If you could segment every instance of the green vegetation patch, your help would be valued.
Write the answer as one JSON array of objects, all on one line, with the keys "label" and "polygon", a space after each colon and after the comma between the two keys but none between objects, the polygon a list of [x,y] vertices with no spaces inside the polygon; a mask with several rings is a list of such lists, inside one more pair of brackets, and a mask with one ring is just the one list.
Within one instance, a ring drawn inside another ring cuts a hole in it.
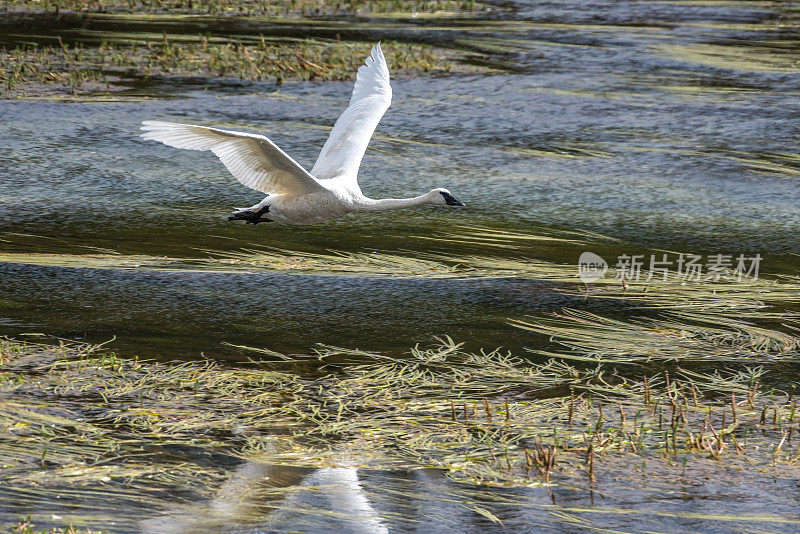
[{"label": "green vegetation patch", "polygon": [[462,13],[485,9],[485,4],[471,0],[351,0],[325,3],[314,0],[7,0],[7,8],[17,11],[63,13],[64,12],[87,13],[127,13],[217,15],[240,16],[374,16],[386,13]]},{"label": "green vegetation patch", "polygon": [[191,78],[196,81],[214,78],[259,81],[351,80],[376,41],[382,40],[392,74],[401,76],[456,72],[489,72],[489,67],[475,66],[484,62],[485,51],[468,51],[472,65],[467,63],[467,48],[455,49],[452,39],[441,39],[450,29],[422,23],[422,19],[448,19],[457,27],[492,16],[494,8],[471,0],[359,0],[331,3],[302,0],[103,0],[11,0],[0,15],[0,98],[80,95],[96,97],[145,84],[151,79]]},{"label": "green vegetation patch", "polygon": [[[81,501],[81,528],[107,524],[106,510],[113,510],[117,523],[135,529],[143,509],[179,508],[195,518],[199,506],[243,485],[235,521],[263,521],[309,490],[300,479],[243,479],[235,472],[241,464],[310,473],[318,469],[354,469],[383,478],[369,490],[407,496],[397,473],[434,472],[443,481],[440,499],[498,522],[505,506],[515,506],[554,485],[576,492],[595,491],[609,495],[630,490],[679,494],[694,481],[713,480],[718,484],[759,484],[764,477],[793,485],[800,474],[799,418],[794,389],[781,370],[796,364],[800,351],[795,305],[800,294],[798,277],[682,281],[674,272],[648,282],[615,280],[613,268],[605,279],[586,285],[577,280],[577,266],[538,261],[522,252],[533,243],[542,248],[586,244],[599,236],[576,233],[526,233],[468,227],[422,236],[434,251],[462,243],[472,254],[324,253],[251,248],[237,252],[201,251],[194,258],[163,258],[100,254],[3,255],[3,261],[90,268],[262,272],[277,271],[334,276],[513,278],[547,283],[547,289],[584,302],[596,312],[568,309],[509,321],[532,334],[529,352],[510,354],[498,350],[471,353],[447,338],[432,348],[416,347],[400,358],[355,350],[321,346],[309,355],[285,355],[262,348],[235,347],[244,362],[233,367],[210,360],[168,363],[118,356],[100,347],[69,343],[46,345],[6,340],[0,343],[0,499],[46,509],[65,494]],[[586,511],[562,506],[549,520],[571,527],[587,522]],[[325,512],[305,505],[296,511],[300,522],[324,521]],[[759,516],[752,521],[794,523],[795,517]],[[721,514],[697,520],[738,521],[737,516]],[[391,526],[403,522],[401,515],[384,518]],[[139,517],[124,503],[136,501]],[[616,310],[616,316],[603,315],[598,308]],[[679,517],[682,510],[659,511]]]},{"label": "green vegetation patch", "polygon": [[[669,366],[674,353],[654,349],[649,359],[668,367],[617,369],[618,353],[606,363],[598,356],[588,365],[558,357],[537,364],[499,351],[468,353],[447,338],[431,349],[414,348],[402,359],[336,347],[321,347],[310,356],[290,356],[263,349],[240,348],[254,355],[248,364],[230,368],[214,361],[167,363],[115,356],[100,347],[66,343],[55,346],[3,340],[0,344],[0,476],[3,498],[49,503],[59,495],[102,492],[87,502],[83,525],[97,524],[103,512],[91,509],[101,500],[111,507],[133,497],[158,509],[159,496],[166,491],[172,501],[187,505],[211,498],[229,476],[229,469],[241,461],[290,468],[356,467],[387,472],[433,469],[477,495],[462,504],[498,521],[491,506],[492,488],[583,487],[609,490],[632,479],[659,488],[674,488],[691,476],[739,477],[797,477],[800,458],[797,430],[800,418],[792,391],[764,388],[766,368],[734,367],[709,371]],[[757,352],[762,349],[744,341],[738,350]],[[782,352],[782,361],[798,356],[795,347]]]},{"label": "green vegetation patch", "polygon": [[[272,81],[280,84],[287,80],[351,80],[369,52],[370,43],[315,40],[269,40],[262,37],[245,41],[201,36],[171,40],[165,33],[161,39],[123,44],[102,43],[98,46],[66,45],[60,39],[55,46],[24,46],[0,49],[0,80],[2,95],[9,98],[57,93],[86,94],[102,94],[126,89],[131,80],[144,81],[154,78],[232,78],[249,81]],[[388,42],[384,44],[388,63],[393,72],[403,75],[450,72],[453,68],[450,54],[421,45]]]}]

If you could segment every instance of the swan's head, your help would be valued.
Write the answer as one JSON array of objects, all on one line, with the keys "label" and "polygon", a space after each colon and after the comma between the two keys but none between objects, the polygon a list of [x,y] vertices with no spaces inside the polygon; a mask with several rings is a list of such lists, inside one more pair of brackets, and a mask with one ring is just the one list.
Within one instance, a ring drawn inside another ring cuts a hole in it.
[{"label": "swan's head", "polygon": [[430,191],[429,195],[431,198],[431,203],[436,204],[442,205],[457,206],[465,206],[465,204],[454,197],[447,189],[441,188],[437,188]]}]

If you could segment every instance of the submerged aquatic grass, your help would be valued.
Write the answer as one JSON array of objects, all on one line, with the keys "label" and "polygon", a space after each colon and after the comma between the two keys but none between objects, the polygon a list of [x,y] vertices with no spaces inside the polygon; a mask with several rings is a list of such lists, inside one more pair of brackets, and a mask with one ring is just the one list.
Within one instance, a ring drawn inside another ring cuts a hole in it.
[{"label": "submerged aquatic grass", "polygon": [[[402,1],[396,0],[358,0],[328,5],[304,0],[235,2],[230,0],[156,1],[112,0],[93,2],[82,0],[12,0],[0,14],[0,28],[8,28],[0,37],[0,98],[43,97],[67,93],[98,96],[139,86],[153,79],[185,80],[232,79],[273,82],[351,80],[374,43],[364,32],[374,32],[369,20],[391,35],[401,35],[402,24],[426,18],[481,18],[480,14],[496,9],[471,0]],[[387,60],[392,72],[398,76],[458,72],[487,72],[491,69],[464,61],[467,50],[443,45],[441,38],[420,39],[416,37],[403,42],[383,39]],[[486,54],[475,50],[468,52],[473,60]],[[363,32],[353,32],[354,26],[363,26]],[[367,18],[356,23],[352,17]],[[395,24],[401,31],[390,32]]]},{"label": "submerged aquatic grass", "polygon": [[382,13],[434,13],[467,12],[485,8],[484,4],[473,0],[425,0],[421,1],[403,0],[350,0],[329,5],[308,0],[155,0],[8,0],[7,7],[17,11],[64,13],[65,12],[86,13],[129,13],[219,15],[234,16],[329,16],[378,15]]},{"label": "submerged aquatic grass", "polygon": [[[272,81],[279,84],[288,80],[350,80],[368,53],[370,43],[320,39],[256,38],[242,39],[200,36],[172,36],[155,34],[140,37],[123,43],[103,42],[98,45],[66,44],[59,38],[58,45],[0,48],[0,83],[6,98],[39,92],[32,84],[39,84],[46,94],[48,86],[73,93],[116,91],[126,87],[120,80],[180,77],[233,78],[250,81]],[[387,61],[394,72],[401,75],[452,71],[454,64],[449,60],[450,54],[424,45],[388,42],[385,44]]]},{"label": "submerged aquatic grass", "polygon": [[[348,251],[328,249],[324,253],[249,245],[233,250],[195,249],[189,257],[173,257],[120,254],[113,250],[88,248],[62,240],[48,239],[35,247],[36,253],[8,252],[0,253],[0,261],[7,263],[95,269],[262,273],[267,272],[322,275],[413,278],[515,279],[546,283],[552,291],[568,296],[652,314],[665,313],[682,321],[719,324],[726,328],[754,331],[758,323],[764,322],[770,329],[781,323],[795,324],[800,317],[794,309],[800,300],[800,276],[763,274],[760,278],[735,276],[731,273],[721,273],[718,279],[698,277],[691,279],[674,271],[664,272],[648,281],[645,273],[637,280],[623,280],[624,276],[612,267],[605,277],[589,284],[580,282],[577,265],[543,260],[536,257],[540,253],[574,254],[576,248],[617,245],[616,240],[592,233],[553,231],[510,232],[492,228],[464,227],[450,232],[408,236],[412,240],[424,242],[429,251],[399,250]],[[0,236],[12,250],[27,250],[36,236],[7,233]],[[465,251],[459,254],[443,252],[454,248]]]},{"label": "submerged aquatic grass", "polygon": [[[719,314],[687,313],[669,313],[657,318],[645,317],[623,320],[610,318],[579,310],[565,310],[533,321],[515,320],[510,324],[523,329],[546,335],[572,351],[559,357],[610,363],[627,363],[655,361],[698,362],[702,361],[759,362],[769,358],[796,360],[800,355],[800,340],[794,334],[758,326],[743,320],[723,317]],[[555,357],[555,353],[538,351],[542,354]]]},{"label": "submerged aquatic grass", "polygon": [[[248,364],[229,368],[213,361],[165,363],[117,356],[98,346],[65,343],[46,345],[7,340],[0,341],[0,422],[1,492],[7,500],[35,492],[45,501],[64,491],[79,492],[102,488],[113,496],[157,501],[158,492],[179,490],[187,502],[210,498],[228,476],[222,465],[243,461],[302,469],[354,467],[385,471],[433,469],[491,503],[490,487],[533,488],[554,484],[572,487],[591,483],[599,491],[612,490],[620,478],[639,477],[639,465],[646,462],[648,476],[661,487],[671,487],[693,470],[722,473],[735,468],[741,477],[798,477],[797,428],[800,416],[792,393],[764,387],[766,368],[665,369],[618,373],[615,357],[585,365],[554,357],[539,364],[499,351],[468,353],[448,338],[429,350],[416,347],[401,359],[356,350],[322,346],[312,355],[293,356],[239,346],[253,357]],[[672,353],[656,346],[649,359],[668,363]],[[470,504],[496,518],[495,509]],[[85,526],[100,518],[87,515]]]}]

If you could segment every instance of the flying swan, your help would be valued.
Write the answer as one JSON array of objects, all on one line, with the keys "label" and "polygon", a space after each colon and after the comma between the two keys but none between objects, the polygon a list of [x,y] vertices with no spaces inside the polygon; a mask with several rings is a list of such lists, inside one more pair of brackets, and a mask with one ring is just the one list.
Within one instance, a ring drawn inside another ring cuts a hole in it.
[{"label": "flying swan", "polygon": [[141,127],[143,139],[159,141],[171,147],[192,150],[212,151],[240,183],[268,195],[260,203],[234,213],[228,220],[242,220],[254,224],[271,221],[288,224],[310,224],[330,220],[347,214],[397,209],[427,204],[457,206],[465,206],[446,189],[437,188],[417,197],[398,199],[370,199],[363,194],[357,182],[358,169],[370,139],[380,119],[390,105],[392,93],[387,64],[379,43],[372,50],[364,65],[359,68],[349,106],[336,122],[310,174],[266,136],[193,125],[156,121],[144,121]]}]

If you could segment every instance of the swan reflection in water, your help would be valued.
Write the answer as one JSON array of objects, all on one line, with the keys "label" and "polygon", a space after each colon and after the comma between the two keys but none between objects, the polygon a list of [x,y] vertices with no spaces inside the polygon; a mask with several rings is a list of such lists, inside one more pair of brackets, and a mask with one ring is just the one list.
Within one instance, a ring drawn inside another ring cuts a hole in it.
[{"label": "swan reflection in water", "polygon": [[291,526],[296,532],[299,523],[318,517],[322,529],[361,534],[381,534],[389,532],[378,512],[373,507],[359,480],[358,471],[355,467],[322,468],[314,470],[291,468],[247,461],[237,467],[228,481],[221,486],[214,498],[200,505],[171,510],[141,522],[141,532],[148,534],[192,533],[234,528],[238,525],[252,532],[282,531]]}]

